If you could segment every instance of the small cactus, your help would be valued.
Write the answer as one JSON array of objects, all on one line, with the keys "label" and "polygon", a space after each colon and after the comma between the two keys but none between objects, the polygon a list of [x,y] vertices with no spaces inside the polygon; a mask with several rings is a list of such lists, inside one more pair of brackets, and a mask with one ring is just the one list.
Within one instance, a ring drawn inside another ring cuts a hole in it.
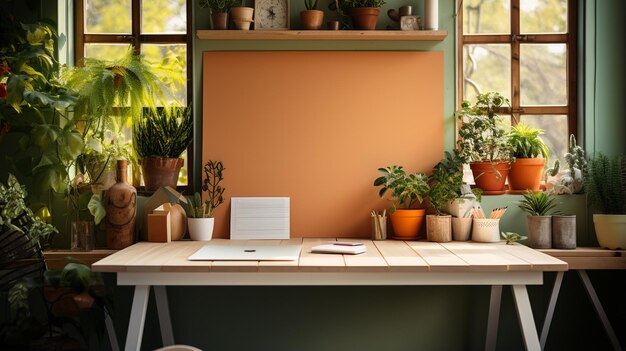
[{"label": "small cactus", "polygon": [[314,10],[316,9],[318,4],[318,0],[304,0],[304,3],[307,10]]}]

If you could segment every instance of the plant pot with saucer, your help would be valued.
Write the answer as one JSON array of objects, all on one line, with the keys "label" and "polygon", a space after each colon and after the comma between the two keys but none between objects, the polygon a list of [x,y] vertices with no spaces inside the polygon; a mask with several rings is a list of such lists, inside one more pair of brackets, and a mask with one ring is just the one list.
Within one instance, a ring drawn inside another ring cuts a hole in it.
[{"label": "plant pot with saucer", "polygon": [[542,191],[532,192],[523,193],[523,199],[518,204],[521,210],[528,214],[527,219],[527,233],[529,246],[536,249],[548,249],[552,247],[552,212],[556,205],[554,195]]},{"label": "plant pot with saucer", "polygon": [[207,198],[203,203],[201,193],[196,193],[193,197],[189,198],[187,204],[181,203],[185,209],[188,219],[188,226],[190,238],[197,241],[207,241],[212,239],[214,224],[213,211],[223,203],[223,194],[225,190],[220,184],[223,179],[223,174],[224,168],[221,161],[214,161],[210,160],[203,166],[204,176],[202,190],[207,193]]},{"label": "plant pot with saucer", "polygon": [[[389,210],[391,222],[394,233],[393,239],[406,240],[416,240],[419,235],[425,212],[425,209],[416,209],[412,207],[415,202],[421,203],[429,191],[428,178],[424,173],[407,174],[402,167],[396,165],[378,169],[383,175],[378,178],[374,181],[374,186],[381,186],[379,193],[379,197],[384,197],[388,190],[390,191],[390,198],[393,203]],[[398,207],[403,207],[403,209],[398,209]]]},{"label": "plant pot with saucer", "polygon": [[300,12],[300,14],[302,29],[309,30],[320,30],[323,22],[324,12],[320,10],[317,10],[318,0],[304,0],[306,10]]},{"label": "plant pot with saucer", "polygon": [[496,92],[478,94],[474,107],[467,101],[463,101],[461,110],[457,112],[457,118],[463,124],[459,130],[459,139],[457,143],[460,155],[465,162],[469,162],[474,178],[477,187],[483,189],[483,195],[505,194],[505,181],[509,171],[512,148],[508,141],[507,134],[503,120],[497,113],[505,104],[509,105],[509,100]]},{"label": "plant pot with saucer", "polygon": [[238,6],[236,7],[232,7],[230,11],[230,15],[233,23],[236,29],[241,30],[249,30],[251,25],[254,21],[253,20],[254,8],[242,6]]},{"label": "plant pot with saucer", "polygon": [[597,239],[600,246],[610,249],[626,249],[626,201],[623,200],[626,198],[626,156],[622,155],[611,159],[605,155],[598,154],[589,160],[587,167],[583,177],[585,190],[590,203],[601,213],[593,214],[593,221]]},{"label": "plant pot with saucer", "polygon": [[544,130],[528,127],[523,121],[514,126],[508,136],[508,140],[512,147],[514,160],[511,164],[509,175],[508,173],[509,193],[523,193],[529,190],[534,191],[539,190],[545,164],[548,157],[548,149],[546,145],[540,137]]},{"label": "plant pot with saucer", "polygon": [[133,124],[133,144],[137,153],[141,159],[142,173],[146,190],[155,191],[162,186],[169,186],[175,189],[178,182],[179,172],[185,161],[180,157],[193,141],[193,120],[190,107],[166,107],[161,109],[149,110]]}]

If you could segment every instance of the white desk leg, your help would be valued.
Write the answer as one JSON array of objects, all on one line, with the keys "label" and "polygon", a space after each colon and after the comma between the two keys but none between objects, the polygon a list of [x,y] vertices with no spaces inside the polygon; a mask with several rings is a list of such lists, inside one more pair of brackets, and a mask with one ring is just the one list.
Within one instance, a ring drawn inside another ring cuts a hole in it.
[{"label": "white desk leg", "polygon": [[125,351],[139,351],[140,349],[144,326],[147,307],[149,297],[150,285],[140,285],[135,287],[129,325],[125,348]]},{"label": "white desk leg", "polygon": [[578,272],[588,295],[591,300],[596,311],[601,320],[601,321],[608,336],[614,349],[620,351],[622,350],[618,340],[614,331],[603,308],[587,274],[585,270],[578,270]]},{"label": "white desk leg", "polygon": [[537,350],[537,351],[541,350],[539,339],[534,321],[531,307],[527,291],[525,285],[513,285],[512,288],[515,304],[516,304],[517,312],[526,349],[532,351]]},{"label": "white desk leg", "polygon": [[497,332],[498,330],[502,290],[502,285],[494,285],[491,287],[490,302],[489,311],[486,340],[485,349],[487,351],[491,351],[495,350],[497,341]]},{"label": "white desk leg", "polygon": [[105,323],[112,351],[119,351],[119,346],[113,322],[110,315],[108,310],[105,308],[104,313],[105,311]]},{"label": "white desk leg", "polygon": [[557,272],[549,303],[542,329],[540,340],[541,349],[545,349],[545,345],[549,331],[553,317],[556,304],[562,283],[564,272],[560,271],[562,272]]},{"label": "white desk leg", "polygon": [[166,287],[164,286],[154,286],[154,290],[155,294],[157,310],[158,314],[163,346],[167,346],[174,345],[174,340],[169,308]]}]

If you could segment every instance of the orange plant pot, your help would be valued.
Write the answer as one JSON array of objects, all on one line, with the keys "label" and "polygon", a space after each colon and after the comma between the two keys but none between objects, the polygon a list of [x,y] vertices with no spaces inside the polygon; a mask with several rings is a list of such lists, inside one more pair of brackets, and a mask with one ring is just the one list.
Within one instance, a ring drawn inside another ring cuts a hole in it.
[{"label": "orange plant pot", "polygon": [[496,195],[505,193],[505,181],[509,172],[510,166],[509,162],[499,162],[495,163],[487,162],[472,162],[470,166],[477,187],[482,189],[484,195]]},{"label": "orange plant pot", "polygon": [[360,8],[353,8],[349,9],[349,16],[351,17],[354,29],[357,30],[375,30],[379,14],[380,14],[380,9],[371,7],[364,7]]},{"label": "orange plant pot", "polygon": [[528,190],[537,191],[540,189],[541,178],[543,173],[543,169],[545,164],[545,159],[541,158],[517,158],[516,161],[511,164],[511,168],[508,177],[509,189],[515,191],[524,191]]},{"label": "orange plant pot", "polygon": [[393,238],[403,240],[415,240],[419,235],[420,231],[425,214],[425,209],[398,209],[392,214],[390,214],[390,218],[394,234]]}]

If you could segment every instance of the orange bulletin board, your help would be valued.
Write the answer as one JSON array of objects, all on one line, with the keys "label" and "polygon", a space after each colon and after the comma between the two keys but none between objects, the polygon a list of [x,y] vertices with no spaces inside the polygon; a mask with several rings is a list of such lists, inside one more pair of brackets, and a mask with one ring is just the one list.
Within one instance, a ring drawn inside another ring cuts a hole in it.
[{"label": "orange bulletin board", "polygon": [[443,157],[444,143],[444,73],[442,52],[269,52],[204,52],[203,79],[203,126],[202,155],[203,163],[210,159],[223,161],[227,201],[215,213],[215,237],[229,237],[230,196],[287,196],[291,198],[291,237],[370,237],[370,211],[389,207],[388,201],[378,198],[378,189],[372,186],[380,167],[397,164],[412,172],[421,171],[428,172]]}]

